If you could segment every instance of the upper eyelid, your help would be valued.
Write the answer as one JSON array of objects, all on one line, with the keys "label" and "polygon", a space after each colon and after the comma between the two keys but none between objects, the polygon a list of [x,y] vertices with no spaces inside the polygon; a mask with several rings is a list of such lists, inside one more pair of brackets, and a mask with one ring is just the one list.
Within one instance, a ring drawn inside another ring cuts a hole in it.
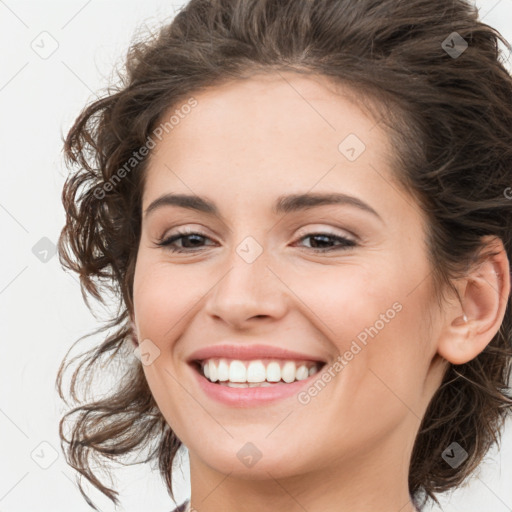
[{"label": "upper eyelid", "polygon": [[176,235],[180,234],[180,232],[184,232],[186,234],[199,234],[203,236],[211,237],[212,235],[208,234],[208,232],[213,232],[215,237],[220,237],[215,232],[209,229],[202,227],[197,227],[193,224],[186,224],[184,225],[176,226],[165,231],[160,239],[165,239],[170,237]]},{"label": "upper eyelid", "polygon": [[337,228],[332,226],[328,227],[327,226],[317,227],[313,226],[320,226],[318,223],[316,224],[310,225],[300,228],[296,236],[302,236],[309,235],[317,233],[325,234],[329,234],[333,236],[337,236],[349,238],[353,238],[357,240],[361,239],[349,230],[341,228]]},{"label": "upper eyelid", "polygon": [[[192,223],[175,226],[170,228],[164,232],[164,237],[171,236],[181,231],[194,232],[196,231],[200,232],[204,231],[214,233],[214,236],[221,237],[214,230],[210,229],[198,224]],[[333,226],[327,226],[317,222],[298,228],[299,232],[304,232],[311,233],[312,231],[333,230],[337,230],[347,234],[354,237],[354,238],[358,238],[358,236],[347,229]],[[332,234],[338,235],[338,232]]]}]

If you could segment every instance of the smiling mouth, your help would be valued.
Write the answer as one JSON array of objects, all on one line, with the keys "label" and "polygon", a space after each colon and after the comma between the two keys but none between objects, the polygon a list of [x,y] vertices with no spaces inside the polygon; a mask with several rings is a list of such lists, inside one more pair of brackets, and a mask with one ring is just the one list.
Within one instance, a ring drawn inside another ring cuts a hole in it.
[{"label": "smiling mouth", "polygon": [[328,363],[321,361],[299,361],[276,359],[260,359],[248,361],[236,360],[231,360],[224,358],[213,358],[207,360],[190,362],[193,369],[210,383],[233,388],[248,388],[277,386],[295,383],[307,379],[321,370]]}]

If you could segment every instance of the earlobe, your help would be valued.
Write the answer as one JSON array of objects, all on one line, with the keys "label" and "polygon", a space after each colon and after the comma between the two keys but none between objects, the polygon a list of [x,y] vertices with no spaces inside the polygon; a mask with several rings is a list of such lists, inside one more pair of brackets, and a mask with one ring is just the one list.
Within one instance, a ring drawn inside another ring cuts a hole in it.
[{"label": "earlobe", "polygon": [[484,350],[497,333],[503,321],[510,293],[509,262],[502,241],[493,237],[489,245],[493,253],[475,267],[462,281],[460,288],[462,303],[452,307],[445,316],[445,324],[438,340],[438,353],[444,358],[453,364],[463,364],[473,359]]}]

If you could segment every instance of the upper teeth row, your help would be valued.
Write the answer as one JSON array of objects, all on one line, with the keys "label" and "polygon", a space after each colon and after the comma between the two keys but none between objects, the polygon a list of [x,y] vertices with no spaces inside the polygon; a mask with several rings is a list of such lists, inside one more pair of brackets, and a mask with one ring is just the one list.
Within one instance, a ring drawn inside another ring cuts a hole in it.
[{"label": "upper teeth row", "polygon": [[285,382],[289,383],[295,380],[302,380],[318,371],[318,363],[302,361],[298,363],[291,361],[282,362],[274,361],[267,362],[265,365],[263,360],[255,360],[250,362],[238,360],[229,360],[221,358],[222,359],[210,359],[201,363],[204,376],[212,382],[223,382],[227,381],[243,383],[245,382],[254,383],[264,382],[265,380],[269,382],[278,382],[282,379]]}]

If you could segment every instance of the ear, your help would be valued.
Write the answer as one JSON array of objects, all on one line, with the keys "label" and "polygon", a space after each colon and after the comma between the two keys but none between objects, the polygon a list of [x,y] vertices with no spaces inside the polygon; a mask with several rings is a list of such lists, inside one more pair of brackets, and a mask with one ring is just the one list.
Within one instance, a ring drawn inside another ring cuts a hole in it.
[{"label": "ear", "polygon": [[438,341],[438,353],[445,359],[453,364],[463,364],[475,358],[492,340],[501,326],[505,313],[510,293],[510,271],[508,258],[501,239],[491,236],[486,236],[482,240],[485,246],[484,250],[487,255],[474,266],[467,275],[456,284],[458,290],[462,300],[448,307],[445,314],[445,320]]}]

